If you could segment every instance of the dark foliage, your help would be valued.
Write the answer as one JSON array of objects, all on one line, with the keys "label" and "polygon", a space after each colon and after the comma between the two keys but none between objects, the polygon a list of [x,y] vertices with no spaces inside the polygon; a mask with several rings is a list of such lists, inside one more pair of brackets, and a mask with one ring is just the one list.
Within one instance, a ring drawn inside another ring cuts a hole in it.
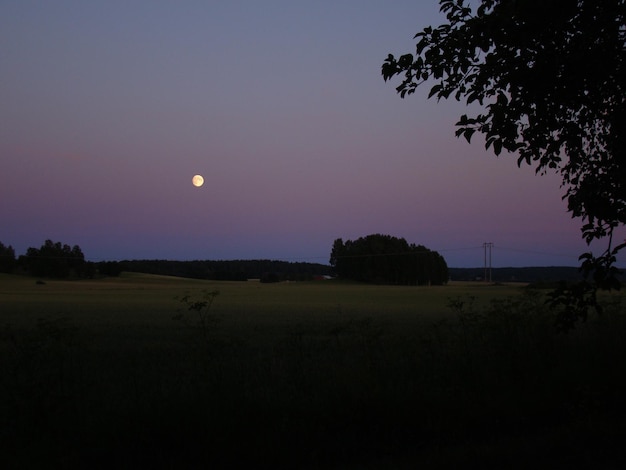
[{"label": "dark foliage", "polygon": [[448,268],[443,256],[420,245],[408,244],[405,239],[393,237],[388,235],[374,234],[353,241],[348,240],[344,243],[342,239],[335,240],[331,254],[330,263],[339,277],[364,282],[383,284],[408,285],[445,284],[448,279]]},{"label": "dark foliage", "polygon": [[120,263],[115,261],[103,261],[95,264],[96,270],[99,275],[103,276],[112,277],[116,277],[120,275],[122,271],[122,267]]},{"label": "dark foliage", "polygon": [[41,319],[31,326],[1,325],[0,331],[0,449],[3,453],[3,468],[384,468],[404,469],[423,468],[626,468],[623,440],[626,430],[626,366],[618,358],[626,354],[624,311],[618,304],[609,305],[601,321],[590,320],[586,329],[566,337],[548,327],[550,319],[540,293],[531,291],[482,306],[470,296],[449,299],[453,315],[410,322],[384,313],[374,318],[363,314],[315,315],[292,329],[277,316],[269,324],[263,315],[245,315],[246,321],[230,321],[210,307],[218,292],[204,291],[200,297],[186,295],[179,299],[184,313],[174,325],[111,323],[95,336],[93,327],[66,317]]},{"label": "dark foliage", "polygon": [[272,260],[206,260],[184,261],[160,260],[127,260],[118,262],[118,268],[122,271],[138,272],[201,279],[237,281],[245,281],[249,279],[260,279],[268,282],[291,281],[305,281],[312,280],[315,276],[326,275],[330,273],[330,267],[322,264],[299,262],[291,262]]},{"label": "dark foliage", "polygon": [[260,278],[260,282],[265,283],[275,283],[280,282],[280,278],[278,274],[274,272],[266,272],[265,274],[264,272]]},{"label": "dark foliage", "polygon": [[21,267],[29,274],[33,276],[56,278],[83,277],[92,277],[94,273],[94,267],[92,263],[87,263],[81,248],[77,245],[71,246],[58,242],[54,242],[47,239],[39,249],[32,247],[28,248],[25,256],[20,256],[18,260]]},{"label": "dark foliage", "polygon": [[7,246],[0,242],[0,272],[7,273],[11,273],[15,268],[16,264],[15,251],[11,245]]},{"label": "dark foliage", "polygon": [[589,243],[595,239],[609,239],[606,251],[596,258],[590,253],[583,254],[583,271],[592,281],[591,288],[620,288],[613,263],[616,255],[626,244],[611,247],[613,230],[626,222],[626,0],[571,0],[567,1],[545,0],[484,0],[477,2],[458,0],[440,0],[440,8],[449,21],[435,28],[428,27],[415,35],[416,42],[415,54],[389,55],[381,67],[385,81],[399,74],[403,79],[397,90],[402,97],[414,93],[418,86],[427,82],[431,88],[428,97],[451,98],[479,106],[487,112],[459,117],[456,134],[469,141],[476,132],[484,135],[487,146],[498,156],[504,150],[518,155],[518,164],[534,164],[537,172],[557,171],[561,175],[569,212],[582,220],[582,236]]},{"label": "dark foliage", "polygon": [[123,271],[211,280],[244,281],[251,279],[259,279],[264,282],[297,281],[308,281],[331,274],[330,266],[316,263],[280,261],[276,260],[203,260],[185,261],[163,260],[132,260],[87,262],[78,244],[72,247],[66,244],[46,240],[41,248],[28,248],[26,255],[21,255],[16,261],[13,247],[0,244],[0,272],[17,272],[39,277],[62,278],[90,278],[96,276],[116,277]]},{"label": "dark foliage", "polygon": [[[578,267],[552,266],[550,267],[513,267],[491,268],[491,278],[493,282],[527,282],[545,285],[561,281],[575,282],[584,279]],[[449,268],[450,275],[450,279],[456,281],[470,281],[485,280],[485,271],[484,267],[477,267],[475,268]]]}]

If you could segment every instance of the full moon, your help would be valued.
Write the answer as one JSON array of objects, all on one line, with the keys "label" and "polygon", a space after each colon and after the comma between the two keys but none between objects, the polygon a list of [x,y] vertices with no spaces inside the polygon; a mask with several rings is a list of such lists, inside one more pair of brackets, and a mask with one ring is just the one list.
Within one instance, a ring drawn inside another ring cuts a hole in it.
[{"label": "full moon", "polygon": [[204,178],[200,175],[194,175],[192,179],[192,184],[197,187],[198,187],[202,186],[204,182]]}]

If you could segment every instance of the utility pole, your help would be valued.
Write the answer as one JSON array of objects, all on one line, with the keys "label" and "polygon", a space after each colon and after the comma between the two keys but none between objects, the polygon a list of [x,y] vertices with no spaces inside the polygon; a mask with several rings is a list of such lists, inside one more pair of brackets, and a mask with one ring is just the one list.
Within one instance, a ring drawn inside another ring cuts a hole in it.
[{"label": "utility pole", "polygon": [[492,282],[492,258],[491,251],[494,244],[490,242],[483,243],[484,253],[484,278],[486,282]]}]

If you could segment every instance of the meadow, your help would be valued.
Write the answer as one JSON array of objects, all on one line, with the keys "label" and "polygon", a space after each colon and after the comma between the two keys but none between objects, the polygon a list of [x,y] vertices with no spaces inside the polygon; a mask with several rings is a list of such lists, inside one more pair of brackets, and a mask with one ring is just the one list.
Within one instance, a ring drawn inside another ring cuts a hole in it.
[{"label": "meadow", "polygon": [[327,281],[304,283],[215,282],[126,273],[119,278],[75,281],[59,281],[0,275],[0,441],[8,468],[231,468],[247,465],[257,468],[450,468],[499,465],[508,468],[554,465],[576,467],[619,468],[626,463],[621,446],[626,433],[624,311],[620,294],[604,295],[605,311],[566,335],[554,330],[554,314],[545,306],[545,293],[517,285],[456,284],[434,287],[375,286]]}]

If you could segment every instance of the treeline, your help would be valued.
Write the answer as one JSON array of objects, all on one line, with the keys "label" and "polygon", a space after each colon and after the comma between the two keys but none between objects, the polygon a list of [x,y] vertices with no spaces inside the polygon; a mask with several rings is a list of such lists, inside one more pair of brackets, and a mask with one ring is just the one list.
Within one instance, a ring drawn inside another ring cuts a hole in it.
[{"label": "treeline", "polygon": [[583,279],[583,275],[579,267],[552,266],[554,267],[514,267],[492,268],[490,273],[482,267],[470,268],[450,268],[450,279],[456,281],[478,281],[489,280],[490,276],[492,282],[519,282],[548,283],[556,281],[562,281],[575,282]]},{"label": "treeline", "polygon": [[93,262],[87,261],[80,247],[46,240],[40,248],[29,247],[26,254],[16,258],[14,248],[0,243],[0,272],[14,273],[46,278],[89,278],[107,276],[119,276],[123,271],[211,280],[245,281],[249,279],[258,279],[262,282],[303,281],[334,276],[359,282],[400,285],[438,285],[446,283],[449,277],[447,264],[441,255],[421,245],[409,244],[403,239],[387,235],[373,234],[353,241],[338,239],[333,243],[330,259],[330,266],[317,263],[293,262],[270,260],[196,260],[192,261],[160,260],[130,260]]},{"label": "treeline", "polygon": [[259,279],[263,282],[298,281],[307,281],[329,275],[331,270],[329,266],[315,263],[293,262],[270,260],[223,260],[215,261],[207,260],[185,261],[157,260],[125,260],[117,263],[120,271],[140,272],[144,273],[213,280],[245,281],[249,279]]},{"label": "treeline", "polygon": [[350,240],[344,241],[340,238],[335,240],[332,249],[330,262],[338,277],[363,282],[382,284],[403,285],[439,285],[447,283],[449,275],[446,261],[440,254],[421,245],[409,244],[405,239],[393,237],[388,235],[372,234],[354,241]]},{"label": "treeline", "polygon": [[54,242],[47,239],[40,248],[29,247],[25,254],[16,258],[15,251],[11,245],[7,246],[0,242],[0,272],[25,274],[38,277],[55,278],[93,278],[97,271],[96,265],[85,260],[84,254],[78,245],[71,246],[60,242]]},{"label": "treeline", "polygon": [[28,248],[26,254],[17,257],[12,246],[6,246],[0,242],[0,272],[29,275],[37,277],[66,279],[71,278],[89,278],[105,276],[118,276],[124,271],[212,280],[225,280],[244,281],[250,279],[259,279],[263,282],[304,281],[330,275],[331,270],[330,266],[314,263],[292,262],[269,260],[235,260],[213,261],[208,260],[188,261],[156,260],[134,260],[91,262],[86,260],[81,248],[77,245],[72,246],[47,240],[40,248]]}]

